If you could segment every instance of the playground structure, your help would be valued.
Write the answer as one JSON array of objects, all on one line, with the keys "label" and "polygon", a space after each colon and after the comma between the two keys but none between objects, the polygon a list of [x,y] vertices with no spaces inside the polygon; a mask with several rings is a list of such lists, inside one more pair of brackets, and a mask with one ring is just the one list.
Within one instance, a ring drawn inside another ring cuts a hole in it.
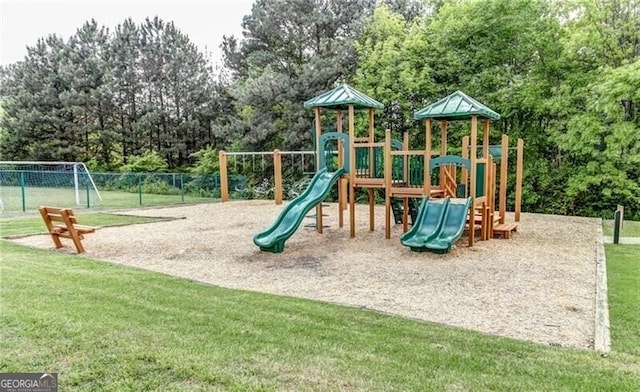
[{"label": "playground structure", "polygon": [[[429,159],[430,171],[439,168],[439,179],[437,189],[441,196],[454,198],[459,197],[467,197],[471,199],[469,216],[468,220],[469,246],[474,246],[476,223],[480,229],[480,240],[487,240],[497,235],[509,238],[511,232],[517,230],[517,223],[506,223],[507,170],[508,165],[509,137],[503,133],[500,146],[490,146],[490,120],[496,120],[500,118],[498,113],[460,91],[456,92],[414,113],[414,119],[425,120],[425,159],[433,156],[431,144],[433,121],[440,120],[440,129],[441,139],[439,157]],[[447,124],[452,121],[470,121],[470,136],[463,137],[461,156],[447,155]],[[518,139],[515,197],[515,222],[520,220],[523,154],[523,141]],[[495,217],[496,169],[494,157],[500,158],[499,213]],[[481,158],[478,158],[478,122],[482,120],[482,133]],[[425,172],[425,194],[432,194],[431,177]]]},{"label": "playground structure", "polygon": [[[316,208],[316,230],[322,234],[322,202],[334,184],[338,183],[338,227],[344,226],[344,212],[349,205],[350,237],[355,237],[355,202],[357,189],[366,189],[369,205],[369,230],[375,230],[374,212],[376,190],[383,191],[385,202],[385,237],[390,239],[392,200],[402,200],[403,243],[415,251],[429,250],[447,252],[466,228],[468,232],[468,244],[473,247],[477,229],[481,240],[487,240],[496,236],[508,238],[520,219],[523,141],[518,139],[517,156],[515,213],[515,223],[506,223],[506,199],[509,144],[508,135],[502,135],[501,146],[489,146],[489,121],[501,118],[497,113],[470,97],[458,91],[415,113],[413,118],[425,121],[425,150],[409,150],[408,134],[404,133],[402,141],[391,139],[391,132],[386,130],[384,141],[376,141],[374,131],[374,110],[383,108],[382,104],[347,85],[342,85],[305,102],[304,107],[314,109],[317,172],[305,192],[287,205],[271,227],[257,234],[253,242],[265,251],[282,252],[285,242],[298,228],[302,219],[312,208]],[[471,121],[471,135],[463,138],[461,155],[448,155],[447,150],[447,124],[452,121]],[[322,132],[322,109],[334,111],[336,119],[335,132]],[[366,110],[367,135],[363,137],[355,135],[356,110]],[[410,233],[408,227],[410,199],[422,199],[421,206]],[[431,150],[432,130],[435,120],[439,120],[441,140],[439,153]],[[282,201],[282,189],[278,190],[278,173],[282,170],[276,163],[277,150],[274,156],[276,204]],[[478,156],[478,124],[482,122],[482,155]],[[499,178],[499,210],[496,215],[496,180]],[[347,111],[348,133],[343,133],[343,113]],[[221,178],[224,185],[225,167],[221,151]],[[437,180],[432,183],[432,171],[437,171]],[[494,159],[500,160],[499,177]],[[222,194],[224,202],[225,189],[223,184]]]}]

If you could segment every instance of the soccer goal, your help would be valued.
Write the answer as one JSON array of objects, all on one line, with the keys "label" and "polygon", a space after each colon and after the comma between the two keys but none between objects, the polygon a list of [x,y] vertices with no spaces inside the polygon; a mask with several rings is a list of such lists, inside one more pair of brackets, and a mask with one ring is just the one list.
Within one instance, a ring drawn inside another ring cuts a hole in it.
[{"label": "soccer goal", "polygon": [[102,198],[90,173],[85,164],[80,162],[9,161],[0,161],[0,198],[4,210],[24,210],[37,208],[41,205],[68,206],[92,206],[101,204]]}]

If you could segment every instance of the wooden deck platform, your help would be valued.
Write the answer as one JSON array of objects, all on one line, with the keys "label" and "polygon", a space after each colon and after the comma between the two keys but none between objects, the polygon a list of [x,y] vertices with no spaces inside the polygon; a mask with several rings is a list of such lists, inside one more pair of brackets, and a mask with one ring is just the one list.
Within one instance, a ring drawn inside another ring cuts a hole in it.
[{"label": "wooden deck platform", "polygon": [[517,231],[517,224],[515,223],[505,223],[503,224],[499,224],[494,226],[493,229],[493,234],[494,238],[499,237],[505,238],[506,239],[510,239],[510,237],[511,233]]}]

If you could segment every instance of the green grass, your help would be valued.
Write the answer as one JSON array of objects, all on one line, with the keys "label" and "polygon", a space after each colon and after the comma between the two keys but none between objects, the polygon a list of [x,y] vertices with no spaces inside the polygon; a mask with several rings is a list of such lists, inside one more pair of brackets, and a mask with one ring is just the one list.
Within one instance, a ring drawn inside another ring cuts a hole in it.
[{"label": "green grass", "polygon": [[[626,219],[623,223],[623,227],[620,232],[620,237],[640,237],[640,221],[626,221]],[[603,229],[604,235],[609,236],[613,236],[613,220],[603,220]]]},{"label": "green grass", "polygon": [[[88,213],[86,214],[78,214],[78,221],[80,224],[99,227],[151,222],[163,220],[163,218],[136,216],[119,215],[103,213]],[[0,220],[0,237],[6,237],[20,235],[27,235],[47,233],[47,230],[40,215],[25,218],[8,220]]]},{"label": "green grass", "polygon": [[[640,363],[636,350],[613,351],[607,358],[589,350],[555,348],[385,315],[375,312],[305,300],[221,288],[101,261],[94,261],[78,256],[23,247],[0,240],[0,266],[2,310],[0,314],[0,372],[58,371],[61,390],[432,390],[634,390],[640,383]],[[627,326],[637,335],[638,323]]]},{"label": "green grass", "polygon": [[640,246],[634,245],[606,245],[608,292],[611,323],[612,346],[615,350],[640,356]]},{"label": "green grass", "polygon": [[[122,208],[144,206],[169,205],[183,203],[194,203],[211,202],[217,199],[212,198],[175,195],[164,195],[143,193],[140,201],[140,194],[116,191],[100,191],[102,199],[100,203],[95,193],[89,193],[89,207],[114,208]],[[46,188],[26,187],[25,192],[25,210],[30,211],[35,211],[42,205],[46,205],[62,207],[70,207],[76,209],[86,208],[87,204],[86,192],[80,192],[80,205],[76,206],[75,191],[71,188]],[[17,187],[5,187],[0,188],[4,211],[11,212],[22,211],[23,205],[21,189]]]}]

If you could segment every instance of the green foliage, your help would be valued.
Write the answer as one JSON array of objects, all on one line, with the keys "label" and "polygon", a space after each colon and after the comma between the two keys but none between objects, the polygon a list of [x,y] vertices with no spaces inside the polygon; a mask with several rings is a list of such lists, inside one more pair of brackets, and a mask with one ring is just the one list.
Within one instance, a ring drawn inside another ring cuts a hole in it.
[{"label": "green foliage", "polygon": [[120,171],[125,173],[134,172],[162,172],[167,170],[168,166],[167,161],[156,152],[154,151],[138,156],[129,156],[129,162],[121,167]]},{"label": "green foliage", "polygon": [[219,152],[211,147],[207,147],[192,154],[192,155],[196,160],[194,166],[189,170],[193,173],[200,174],[209,174],[219,172]]},{"label": "green foliage", "polygon": [[[29,50],[24,61],[0,68],[0,156],[5,160],[57,160],[90,162],[93,170],[113,169],[149,151],[156,151],[173,171],[192,165],[195,173],[216,173],[218,151],[261,151],[310,149],[314,115],[301,103],[345,81],[386,105],[376,116],[376,136],[379,141],[388,127],[399,140],[401,131],[409,131],[411,149],[424,146],[424,125],[412,119],[413,112],[459,89],[500,113],[501,119],[492,123],[490,144],[498,143],[500,133],[525,140],[523,211],[601,216],[610,212],[616,204],[626,205],[629,217],[640,218],[640,8],[637,0],[598,1],[504,0],[320,0],[257,0],[243,22],[243,38],[225,37],[223,49],[225,67],[215,74],[201,53],[174,25],[155,18],[137,24],[128,18],[111,32],[89,20],[68,40],[53,36],[41,38]],[[467,124],[450,124],[448,130],[451,152],[459,152],[460,138],[470,132]],[[356,135],[366,134],[364,113],[356,114]],[[509,206],[514,206],[513,170],[509,182]],[[323,115],[323,126],[333,125],[333,112]],[[248,187],[258,186],[263,178],[250,178]]]},{"label": "green foliage", "polygon": [[85,23],[66,41],[56,36],[40,39],[29,51],[24,60],[3,69],[1,95],[7,98],[0,103],[5,113],[0,122],[3,132],[0,153],[5,160],[21,160],[96,161],[98,166],[112,168],[130,156],[156,150],[172,169],[190,163],[190,153],[225,139],[212,131],[212,122],[216,116],[217,96],[209,64],[193,43],[171,23],[166,23],[157,18],[144,20],[138,27],[128,18],[111,33],[94,20]]},{"label": "green foliage", "polygon": [[236,117],[223,127],[237,139],[242,139],[248,149],[255,151],[308,149],[311,143],[309,135],[312,128],[312,115],[300,103],[334,86],[335,82],[344,80],[353,73],[357,64],[354,41],[363,27],[363,22],[370,14],[375,3],[371,0],[308,1],[304,0],[259,0],[253,6],[251,15],[247,15],[243,21],[244,39],[240,42],[232,38],[227,38],[223,45],[226,63],[235,78],[228,90],[236,104]]},{"label": "green foliage", "polygon": [[387,104],[381,119],[383,125],[378,127],[378,138],[384,137],[384,128],[400,132],[413,128],[419,133],[420,126],[413,121],[411,112],[421,105],[426,97],[434,96],[434,86],[431,78],[429,66],[424,60],[429,37],[426,36],[423,21],[419,19],[412,23],[407,22],[402,15],[391,12],[385,4],[376,8],[370,21],[360,37],[356,47],[361,60],[355,78],[355,84],[364,92]]}]

